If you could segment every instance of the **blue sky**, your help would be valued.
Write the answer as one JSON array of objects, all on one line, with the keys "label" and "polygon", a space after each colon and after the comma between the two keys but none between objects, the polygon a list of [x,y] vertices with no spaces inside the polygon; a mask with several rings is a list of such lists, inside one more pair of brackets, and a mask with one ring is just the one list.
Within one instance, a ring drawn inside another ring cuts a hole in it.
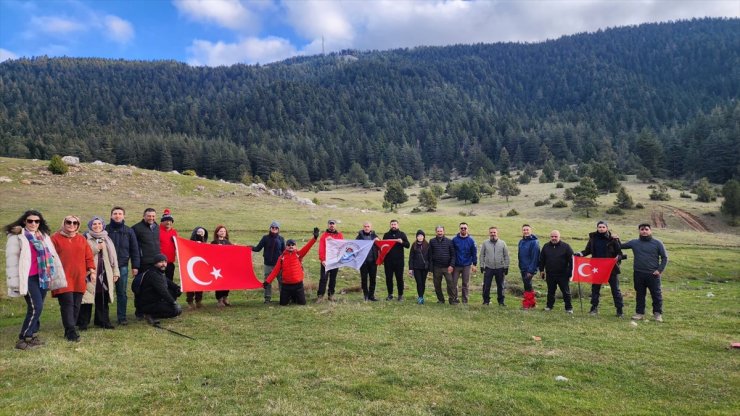
[{"label": "blue sky", "polygon": [[94,57],[147,60],[173,59],[195,65],[217,66],[238,63],[268,63],[299,55],[309,55],[346,49],[379,50],[413,46],[508,41],[540,41],[575,33],[625,25],[702,17],[740,17],[740,0],[471,0],[467,1],[449,0],[368,0],[364,1],[318,0],[286,1],[274,0],[0,0],[0,60],[43,55],[53,56]]}]

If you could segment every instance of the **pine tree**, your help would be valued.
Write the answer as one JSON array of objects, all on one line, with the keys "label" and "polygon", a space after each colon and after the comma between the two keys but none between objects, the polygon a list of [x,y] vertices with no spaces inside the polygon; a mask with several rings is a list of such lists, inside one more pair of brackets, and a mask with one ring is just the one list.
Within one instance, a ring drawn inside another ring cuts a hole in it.
[{"label": "pine tree", "polygon": [[714,191],[711,187],[707,179],[708,178],[702,178],[696,185],[693,190],[697,195],[696,200],[700,202],[710,202],[717,199],[716,198]]},{"label": "pine tree", "polygon": [[634,203],[632,197],[627,193],[626,188],[622,186],[619,191],[617,195],[615,200],[614,205],[622,209],[631,209],[634,207]]},{"label": "pine tree", "polygon": [[542,173],[539,178],[539,183],[550,183],[554,181],[555,177],[555,167],[552,159],[548,159],[544,164],[543,168]]},{"label": "pine tree", "polygon": [[508,150],[504,146],[500,153],[498,167],[499,165],[499,170],[502,175],[508,175],[510,172],[511,166],[509,154]]},{"label": "pine tree", "polygon": [[498,184],[498,192],[500,196],[505,197],[507,204],[509,200],[509,197],[519,195],[521,191],[516,184],[509,176],[504,176],[499,179]]},{"label": "pine tree", "polygon": [[437,206],[437,198],[433,192],[429,189],[425,188],[420,191],[418,198],[420,207],[425,208],[428,212],[432,212],[436,210]]},{"label": "pine tree", "polygon": [[585,212],[586,217],[590,218],[590,212],[595,211],[594,209],[597,205],[598,190],[592,178],[588,177],[583,177],[578,185],[573,188],[574,197],[573,208],[572,206],[573,211],[581,211]]},{"label": "pine tree", "polygon": [[730,217],[730,224],[734,226],[738,224],[738,217],[740,217],[740,182],[733,179],[725,183],[722,190],[722,193],[724,200],[721,206],[721,212]]},{"label": "pine tree", "polygon": [[389,206],[391,210],[395,209],[399,205],[407,201],[408,197],[405,192],[399,180],[390,180],[386,185],[386,191],[384,195],[384,200]]}]

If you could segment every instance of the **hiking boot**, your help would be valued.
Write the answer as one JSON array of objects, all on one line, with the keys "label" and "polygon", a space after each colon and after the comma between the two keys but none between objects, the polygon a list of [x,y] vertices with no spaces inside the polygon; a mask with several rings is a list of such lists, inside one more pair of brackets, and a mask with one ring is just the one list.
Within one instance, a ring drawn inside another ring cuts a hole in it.
[{"label": "hiking boot", "polygon": [[268,304],[272,302],[270,298],[265,298],[264,300],[264,304]]},{"label": "hiking boot", "polygon": [[44,343],[37,335],[33,335],[30,342],[30,345],[34,347],[40,346],[44,345]]},{"label": "hiking boot", "polygon": [[217,307],[222,308],[226,306],[226,305],[223,298],[219,299],[218,300]]},{"label": "hiking boot", "polygon": [[397,298],[397,301],[402,302],[404,300],[403,295],[399,295]]},{"label": "hiking boot", "polygon": [[386,301],[389,301],[393,300],[393,295],[391,294],[389,294],[386,299]]},{"label": "hiking boot", "polygon": [[121,320],[119,320],[118,323],[119,326],[124,326],[128,325],[128,321],[125,319]]},{"label": "hiking boot", "polygon": [[662,314],[660,313],[654,313],[654,320],[657,322],[663,322]]},{"label": "hiking boot", "polygon": [[333,302],[337,301],[336,300],[336,297],[335,299],[334,295],[329,295],[328,297],[328,301]]},{"label": "hiking boot", "polygon": [[634,314],[631,319],[634,321],[642,320],[644,319],[644,315],[642,314]]},{"label": "hiking boot", "polygon": [[324,302],[324,296],[322,295],[320,296],[318,296],[315,302],[315,303],[319,304]]},{"label": "hiking boot", "polygon": [[29,342],[30,342],[30,338],[29,341],[26,341],[26,339],[19,339],[16,344],[15,347],[16,349],[25,350],[32,348],[32,347]]},{"label": "hiking boot", "polygon": [[151,315],[144,315],[144,318],[149,324],[154,326],[159,324],[160,322],[152,317]]},{"label": "hiking boot", "polygon": [[373,296],[369,296],[367,300],[371,302],[376,302],[379,300]]}]

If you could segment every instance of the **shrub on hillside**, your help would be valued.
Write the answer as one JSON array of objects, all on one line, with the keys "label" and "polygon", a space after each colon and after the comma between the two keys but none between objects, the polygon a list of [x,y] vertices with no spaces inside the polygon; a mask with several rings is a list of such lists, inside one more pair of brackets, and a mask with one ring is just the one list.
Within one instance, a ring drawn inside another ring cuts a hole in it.
[{"label": "shrub on hillside", "polygon": [[69,170],[68,166],[64,163],[59,155],[54,155],[51,159],[48,168],[53,174],[57,175],[61,175],[66,174]]},{"label": "shrub on hillside", "polygon": [[560,200],[552,204],[553,209],[554,208],[564,208],[568,206],[568,205],[565,201],[561,200]]},{"label": "shrub on hillside", "polygon": [[635,206],[636,209],[643,209],[645,208],[643,204],[639,203],[638,202]]},{"label": "shrub on hillside", "polygon": [[[242,183],[249,184],[253,183],[252,180],[252,176],[247,173],[245,173],[242,178]],[[192,169],[189,169],[182,172],[182,175],[189,176],[193,176],[193,177],[197,176],[197,175],[196,171]],[[249,183],[245,182],[248,181]]]},{"label": "shrub on hillside", "polygon": [[619,207],[617,206],[613,206],[609,208],[606,211],[607,214],[620,215],[624,215],[624,211]]},{"label": "shrub on hillside", "polygon": [[517,216],[520,214],[515,209],[511,209],[506,215],[508,217]]},{"label": "shrub on hillside", "polygon": [[681,198],[692,199],[692,197],[689,193],[683,192],[681,192],[680,195]]},{"label": "shrub on hillside", "polygon": [[558,182],[557,184],[556,182],[556,188],[561,189],[559,188],[564,188],[564,184],[562,182]]},{"label": "shrub on hillside", "polygon": [[535,201],[534,206],[537,207],[547,205],[549,205],[550,200],[542,200],[540,201]]}]

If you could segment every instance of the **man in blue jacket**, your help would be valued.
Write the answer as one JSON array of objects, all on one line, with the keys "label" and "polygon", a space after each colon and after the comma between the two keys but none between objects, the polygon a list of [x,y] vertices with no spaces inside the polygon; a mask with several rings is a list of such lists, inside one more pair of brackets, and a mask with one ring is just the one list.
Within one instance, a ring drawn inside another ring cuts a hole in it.
[{"label": "man in blue jacket", "polygon": [[[270,226],[269,233],[263,236],[257,245],[252,247],[252,252],[259,252],[264,248],[263,256],[264,264],[263,272],[264,278],[268,277],[274,268],[280,256],[286,247],[285,242],[283,237],[279,235],[280,225],[277,221],[272,221]],[[271,284],[264,283],[264,303],[271,303],[272,288]],[[282,273],[277,275],[279,290],[282,290]]]},{"label": "man in blue jacket", "polygon": [[469,227],[467,223],[463,222],[459,226],[459,232],[452,240],[455,253],[455,265],[452,273],[452,277],[454,300],[450,299],[450,304],[455,304],[459,303],[457,296],[457,286],[458,276],[462,275],[462,300],[463,304],[468,304],[469,285],[471,270],[474,274],[477,270],[477,248],[474,240],[468,231]]},{"label": "man in blue jacket", "polygon": [[532,232],[532,227],[528,224],[522,225],[522,238],[519,242],[518,247],[518,263],[524,287],[524,294],[522,304],[523,309],[530,309],[536,307],[536,301],[532,284],[532,279],[538,270],[540,251],[539,243],[536,236]]},{"label": "man in blue jacket", "polygon": [[115,285],[117,312],[117,321],[119,325],[128,325],[126,314],[127,307],[128,275],[128,265],[130,260],[132,275],[136,276],[140,267],[140,257],[139,248],[136,235],[132,229],[125,225],[125,210],[121,207],[117,206],[112,208],[110,216],[110,223],[105,227],[109,237],[112,241],[116,251],[120,276]]}]

